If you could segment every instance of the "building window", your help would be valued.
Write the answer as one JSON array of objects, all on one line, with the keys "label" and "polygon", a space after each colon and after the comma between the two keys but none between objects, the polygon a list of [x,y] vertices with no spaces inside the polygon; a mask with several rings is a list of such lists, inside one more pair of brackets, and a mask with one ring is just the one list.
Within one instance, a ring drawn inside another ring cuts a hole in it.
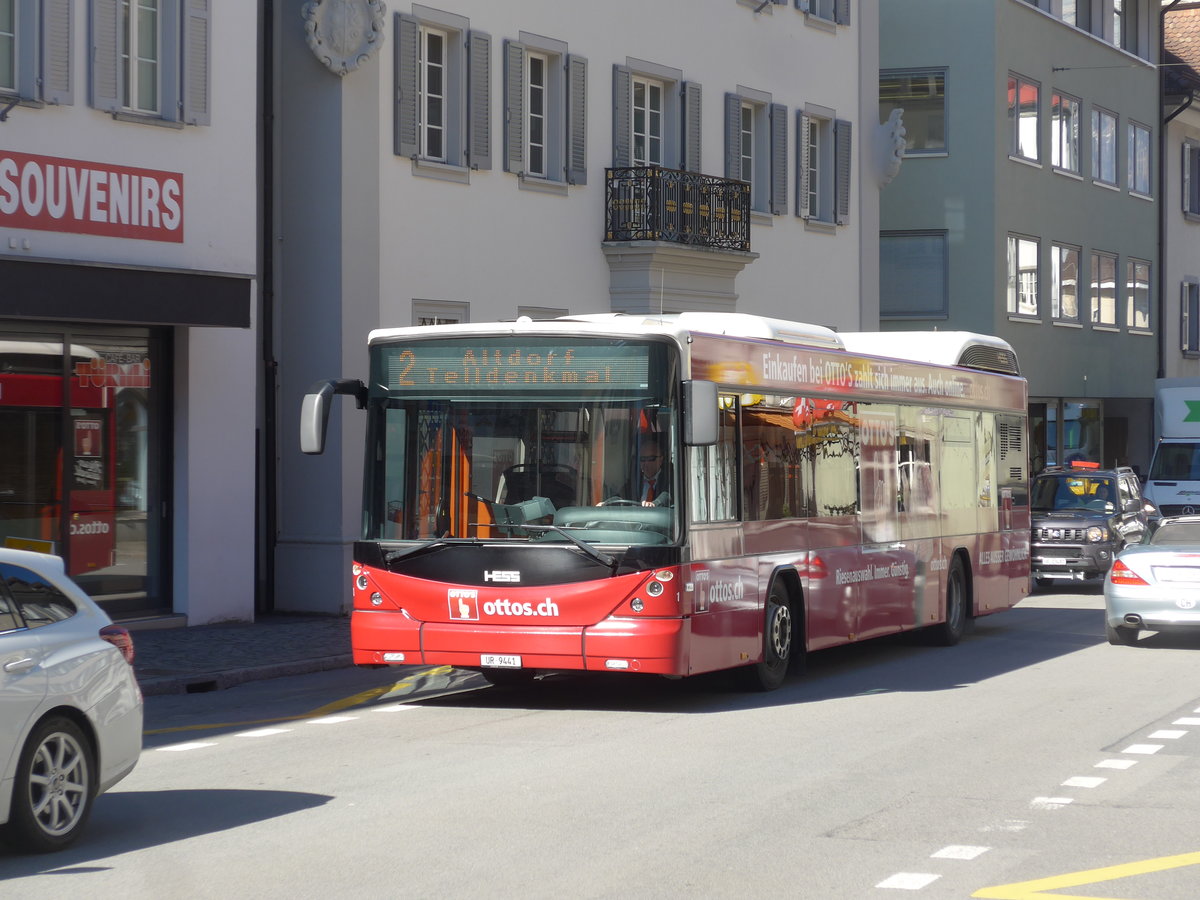
[{"label": "building window", "polygon": [[1128,187],[1131,192],[1147,197],[1151,196],[1151,134],[1149,128],[1134,122],[1130,122],[1128,132],[1127,160],[1128,174]]},{"label": "building window", "polygon": [[1052,247],[1052,283],[1051,311],[1054,319],[1062,322],[1079,323],[1078,288],[1080,249],[1055,243]]},{"label": "building window", "polygon": [[1116,255],[1094,252],[1091,257],[1091,320],[1094,325],[1106,327],[1116,327],[1116,294],[1117,260]]},{"label": "building window", "polygon": [[1051,108],[1051,164],[1057,169],[1075,174],[1081,174],[1080,149],[1080,101],[1076,98],[1056,91],[1052,93]]},{"label": "building window", "polygon": [[16,15],[15,0],[0,0],[0,92],[16,92]]},{"label": "building window", "polygon": [[634,165],[656,165],[696,172],[700,171],[700,136],[701,90],[699,84],[683,81],[683,71],[640,60],[629,58],[624,65],[614,65],[613,96],[613,166],[619,168]]},{"label": "building window", "polygon": [[1091,114],[1092,136],[1092,150],[1091,173],[1094,180],[1103,184],[1117,185],[1117,118],[1115,114],[1099,108],[1093,108]]},{"label": "building window", "polygon": [[560,183],[586,184],[586,59],[568,54],[566,43],[523,33],[518,41],[508,40],[504,43],[505,105],[504,126],[505,170],[524,177]]},{"label": "building window", "polygon": [[796,214],[810,221],[842,225],[849,221],[851,122],[834,117],[834,111],[810,106],[797,115],[797,183]]},{"label": "building window", "polygon": [[1113,45],[1135,54],[1138,50],[1139,35],[1138,30],[1138,0],[1112,0]]},{"label": "building window", "polygon": [[1200,216],[1200,145],[1184,141],[1182,145],[1182,210],[1186,215],[1195,216]]},{"label": "building window", "polygon": [[946,318],[948,314],[948,244],[946,231],[920,232],[882,233],[880,237],[880,313],[882,318],[891,319],[918,318]]},{"label": "building window", "polygon": [[1131,330],[1147,332],[1150,328],[1150,262],[1138,260],[1128,260],[1126,268],[1126,326]]},{"label": "building window", "polygon": [[1091,32],[1091,8],[1092,0],[1062,0],[1062,20],[1067,23],[1087,32]]},{"label": "building window", "polygon": [[1181,352],[1189,356],[1195,356],[1200,355],[1200,283],[1194,280],[1190,280],[1181,283]]},{"label": "building window", "polygon": [[402,13],[396,16],[394,139],[394,153],[415,160],[414,172],[437,175],[438,165],[421,167],[421,163],[431,163],[461,169],[491,169],[490,101],[491,63],[490,36],[470,29],[466,18],[423,8],[423,19]]},{"label": "building window", "polygon": [[159,31],[160,13],[157,0],[122,0],[122,32],[120,36],[120,66],[123,77],[122,92],[122,106],[140,113],[158,114],[159,110]]},{"label": "building window", "polygon": [[1007,269],[1008,273],[1007,306],[1009,314],[1021,316],[1037,316],[1039,312],[1038,292],[1039,278],[1039,242],[1035,239],[1012,235],[1008,235]]},{"label": "building window", "polygon": [[90,0],[90,106],[112,113],[115,118],[141,122],[157,121],[198,125],[210,125],[210,41],[209,0]]},{"label": "building window", "polygon": [[1039,125],[1040,85],[1021,76],[1009,73],[1008,81],[1009,154],[1017,158],[1033,161],[1039,161]]},{"label": "building window", "polygon": [[27,102],[30,106],[73,103],[72,77],[73,23],[73,1],[69,0],[0,0],[0,97],[10,104],[14,99]]},{"label": "building window", "polygon": [[632,130],[633,148],[633,165],[639,166],[664,164],[663,129],[663,85],[656,81],[635,76],[632,80],[632,102],[633,124]]},{"label": "building window", "polygon": [[850,0],[795,0],[796,8],[814,17],[844,25],[850,25]]},{"label": "building window", "polygon": [[412,308],[413,312],[412,324],[422,326],[426,325],[457,324],[469,322],[469,303],[456,301],[414,300]]},{"label": "building window", "polygon": [[742,88],[738,94],[726,93],[726,178],[747,181],[751,187],[751,210],[767,214],[780,215],[786,213],[787,197],[787,108],[781,104],[772,103],[769,94]]},{"label": "building window", "polygon": [[418,110],[418,125],[422,157],[435,161],[446,161],[446,94],[447,84],[445,59],[447,35],[443,32],[427,28],[421,28],[418,73],[418,88],[420,99]]},{"label": "building window", "polygon": [[945,70],[888,72],[881,75],[880,90],[880,121],[886,121],[894,108],[903,108],[903,122],[906,133],[904,155],[909,156],[946,153],[946,119]]}]

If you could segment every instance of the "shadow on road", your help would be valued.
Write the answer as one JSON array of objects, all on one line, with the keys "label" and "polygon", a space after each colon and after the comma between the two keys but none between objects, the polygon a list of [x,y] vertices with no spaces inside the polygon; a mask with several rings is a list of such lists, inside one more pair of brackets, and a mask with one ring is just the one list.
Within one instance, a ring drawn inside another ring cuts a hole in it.
[{"label": "shadow on road", "polygon": [[1036,606],[1015,608],[977,619],[963,641],[953,648],[932,647],[923,643],[919,632],[881,638],[808,654],[805,672],[792,674],[782,688],[767,694],[741,692],[728,673],[713,673],[675,681],[657,677],[619,674],[567,674],[551,676],[528,685],[502,687],[421,701],[421,705],[537,709],[563,708],[633,710],[699,714],[802,703],[891,692],[930,692],[955,690],[1064,655],[1105,644],[1102,612],[1093,601],[1078,609],[1069,596],[1061,608],[1044,596]]},{"label": "shadow on road", "polygon": [[[200,835],[213,833],[321,806],[331,800],[330,796],[299,792],[264,790],[217,790],[115,791],[97,798],[90,821],[76,844],[60,852],[42,855],[19,855],[0,843],[0,880],[40,874],[83,874],[93,871],[104,871],[111,867],[88,867],[87,863]],[[63,884],[63,896],[78,895],[85,889],[82,883],[73,881]]]}]

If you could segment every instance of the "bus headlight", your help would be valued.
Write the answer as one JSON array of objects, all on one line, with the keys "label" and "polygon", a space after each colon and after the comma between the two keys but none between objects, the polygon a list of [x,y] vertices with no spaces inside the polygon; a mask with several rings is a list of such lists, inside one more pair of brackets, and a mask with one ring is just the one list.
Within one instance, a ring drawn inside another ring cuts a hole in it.
[{"label": "bus headlight", "polygon": [[360,573],[356,579],[356,585],[359,590],[366,590],[368,586],[368,577],[364,574]]}]

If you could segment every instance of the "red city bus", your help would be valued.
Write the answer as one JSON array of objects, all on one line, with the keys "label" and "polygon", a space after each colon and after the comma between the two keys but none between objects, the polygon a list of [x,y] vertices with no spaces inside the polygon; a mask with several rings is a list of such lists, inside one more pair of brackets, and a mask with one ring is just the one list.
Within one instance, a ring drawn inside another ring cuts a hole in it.
[{"label": "red city bus", "polygon": [[[756,689],[776,688],[808,651],[920,628],[942,645],[958,642],[969,619],[1011,607],[1027,592],[1030,541],[1026,454],[1026,385],[1011,347],[997,338],[962,333],[838,334],[828,329],[737,314],[686,313],[662,316],[601,315],[532,322],[428,326],[374,331],[369,338],[370,379],[320,382],[304,400],[300,438],[304,452],[321,452],[330,397],[353,394],[368,413],[364,532],[353,548],[352,648],[356,664],[445,664],[482,671],[493,681],[525,679],[540,671],[583,670],[683,676],[739,667]],[[640,482],[661,468],[654,500]]]},{"label": "red city bus", "polygon": [[115,561],[116,538],[115,465],[115,391],[87,374],[103,364],[97,352],[83,345],[70,346],[71,379],[65,379],[63,346],[60,342],[12,337],[0,341],[0,534],[6,546],[64,555],[71,575],[76,576],[111,567]]}]

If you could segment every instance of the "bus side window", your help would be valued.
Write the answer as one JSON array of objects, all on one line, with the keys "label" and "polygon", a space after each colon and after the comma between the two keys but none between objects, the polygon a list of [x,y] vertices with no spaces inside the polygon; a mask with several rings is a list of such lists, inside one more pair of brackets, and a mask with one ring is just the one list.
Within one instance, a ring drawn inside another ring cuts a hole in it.
[{"label": "bus side window", "polygon": [[731,521],[737,519],[736,434],[736,418],[737,402],[735,397],[724,395],[719,400],[720,405],[718,442],[710,446],[692,446],[689,450],[690,475],[688,479],[689,501],[692,521],[698,523]]}]

